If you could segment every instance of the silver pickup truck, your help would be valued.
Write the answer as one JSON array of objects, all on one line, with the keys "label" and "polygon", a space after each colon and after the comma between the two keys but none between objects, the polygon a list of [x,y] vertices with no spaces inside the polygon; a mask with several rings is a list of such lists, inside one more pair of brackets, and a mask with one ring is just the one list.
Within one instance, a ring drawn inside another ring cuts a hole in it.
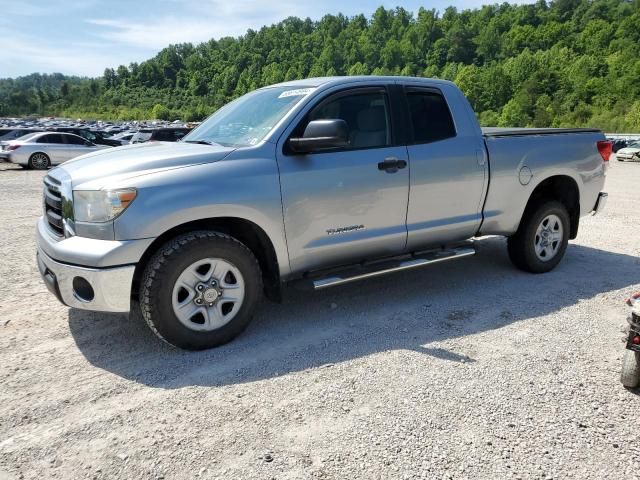
[{"label": "silver pickup truck", "polygon": [[508,237],[508,254],[517,267],[536,274],[553,269],[563,257],[569,239],[576,238],[580,217],[600,210],[608,197],[602,191],[612,145],[598,129],[481,129],[466,98],[453,83],[438,80],[400,77],[340,77],[293,81],[255,90],[220,109],[178,143],[152,143],[114,148],[85,155],[50,171],[44,179],[44,214],[37,224],[37,261],[44,281],[60,301],[73,308],[124,313],[138,308],[153,332],[168,343],[187,349],[204,349],[224,344],[243,331],[262,297],[280,299],[283,286],[294,282],[321,289],[369,277],[475,254],[472,237],[499,235]]}]

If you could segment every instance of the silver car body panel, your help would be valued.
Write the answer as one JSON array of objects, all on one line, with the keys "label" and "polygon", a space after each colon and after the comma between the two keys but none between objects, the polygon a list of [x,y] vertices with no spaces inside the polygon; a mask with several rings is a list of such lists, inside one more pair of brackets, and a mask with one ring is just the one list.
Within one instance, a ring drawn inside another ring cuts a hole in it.
[{"label": "silver car body panel", "polygon": [[[65,264],[56,261],[48,256],[39,246],[37,256],[38,267],[43,277],[49,272],[55,276],[56,284],[63,303],[71,307],[88,310],[124,313],[130,311],[131,291],[135,267],[133,265],[100,269]],[[84,278],[93,287],[94,297],[89,300],[84,300],[74,292],[73,282],[76,277]]]},{"label": "silver car body panel", "polygon": [[104,240],[84,237],[76,235],[66,238],[57,237],[48,227],[42,217],[37,221],[36,232],[37,243],[45,254],[52,259],[68,264],[85,266],[93,268],[104,268],[113,266],[130,265],[137,263],[152,242],[153,238],[122,241]]},{"label": "silver car body panel", "polygon": [[[83,227],[68,221],[71,233],[63,239],[47,233],[46,221],[38,225],[38,243],[41,251],[56,263],[100,269],[136,264],[158,236],[184,224],[207,219],[235,218],[250,222],[262,230],[273,245],[282,282],[314,269],[359,261],[490,234],[510,235],[516,231],[530,195],[538,184],[554,175],[571,177],[579,188],[581,215],[593,211],[604,183],[605,165],[596,148],[597,141],[606,139],[601,132],[551,132],[493,131],[484,136],[467,101],[455,85],[448,81],[394,77],[338,77],[289,82],[281,85],[306,89],[310,92],[275,124],[263,140],[254,146],[239,148],[182,143],[156,143],[119,147],[79,157],[50,172],[49,176],[61,178],[66,191],[84,189],[136,188],[137,197],[123,214],[104,226],[99,236],[87,228],[89,239],[77,234]],[[394,85],[423,86],[440,90],[450,108],[457,131],[454,138],[423,145],[399,145],[370,149],[308,155],[286,155],[283,147],[296,125],[318,101],[343,88]],[[391,174],[379,171],[376,164],[389,156],[407,161],[408,167]]]},{"label": "silver car body panel", "polygon": [[301,272],[326,266],[401,253],[406,245],[406,215],[408,203],[409,169],[402,169],[393,174],[378,170],[377,164],[388,157],[408,161],[406,146],[397,146],[305,155],[284,155],[284,145],[292,131],[317,102],[329,95],[361,86],[385,86],[389,81],[370,79],[366,82],[344,82],[325,88],[319,88],[309,97],[280,137],[276,149],[282,194],[282,209],[292,273]]},{"label": "silver car body panel", "polygon": [[[481,133],[476,118],[469,115],[472,110],[466,99],[457,88],[449,84],[435,85],[447,101],[456,129],[455,137],[431,143],[408,146],[411,171],[409,206],[407,217],[408,241],[407,250],[412,251],[429,246],[464,240],[473,236],[477,231],[482,219],[482,209],[489,177],[487,157]],[[413,86],[422,86],[423,82],[406,82]]]},{"label": "silver car body panel", "polygon": [[[480,234],[485,235],[511,235],[516,231],[527,203],[534,189],[546,179],[555,176],[565,176],[574,180],[579,190],[581,216],[589,214],[595,206],[599,193],[604,186],[606,167],[596,147],[597,142],[606,139],[602,133],[586,132],[584,133],[564,133],[549,135],[525,135],[486,137],[486,143],[490,159],[491,181],[484,209],[484,219]],[[531,173],[531,180],[524,186],[520,181],[520,171],[526,167]]]}]

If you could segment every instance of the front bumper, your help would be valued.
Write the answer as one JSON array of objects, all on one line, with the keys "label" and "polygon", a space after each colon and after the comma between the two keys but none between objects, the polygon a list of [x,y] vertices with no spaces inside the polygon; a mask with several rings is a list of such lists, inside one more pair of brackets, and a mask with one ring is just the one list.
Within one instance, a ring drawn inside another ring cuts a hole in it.
[{"label": "front bumper", "polygon": [[128,312],[130,308],[130,300],[135,266],[154,239],[146,239],[123,241],[108,241],[75,236],[67,238],[58,237],[52,234],[42,216],[38,222],[36,230],[38,268],[47,287],[60,301],[68,306],[86,310],[112,312]]},{"label": "front bumper", "polygon": [[37,262],[40,273],[48,289],[65,305],[79,309],[108,312],[128,312],[130,308],[131,289],[135,269],[134,265],[109,268],[90,268],[66,264],[55,261],[45,254],[42,249],[38,247],[37,256]]},{"label": "front bumper", "polygon": [[594,215],[601,212],[605,207],[608,199],[608,193],[604,192],[599,192],[596,203],[592,212],[593,216]]}]

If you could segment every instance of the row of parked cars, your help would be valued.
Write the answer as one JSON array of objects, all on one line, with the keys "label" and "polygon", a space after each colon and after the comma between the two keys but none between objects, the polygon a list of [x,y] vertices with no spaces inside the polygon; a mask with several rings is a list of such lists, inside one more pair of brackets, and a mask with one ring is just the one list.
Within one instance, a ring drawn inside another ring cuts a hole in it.
[{"label": "row of parked cars", "polygon": [[45,169],[53,165],[59,164],[81,155],[102,149],[152,141],[165,141],[172,142],[179,141],[191,130],[191,126],[181,125],[174,125],[158,127],[154,126],[139,128],[135,130],[124,130],[113,134],[109,131],[94,130],[81,126],[51,126],[45,123],[40,126],[36,125],[28,125],[0,126],[0,162],[11,162],[28,169]]}]

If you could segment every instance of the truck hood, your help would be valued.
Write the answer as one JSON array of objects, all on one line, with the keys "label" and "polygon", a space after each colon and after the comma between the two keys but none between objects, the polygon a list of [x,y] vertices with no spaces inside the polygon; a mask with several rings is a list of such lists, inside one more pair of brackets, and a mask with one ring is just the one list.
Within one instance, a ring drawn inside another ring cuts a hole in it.
[{"label": "truck hood", "polygon": [[212,145],[206,145],[178,142],[174,143],[164,142],[151,142],[147,143],[112,148],[108,147],[76,158],[66,162],[53,170],[63,170],[70,179],[73,188],[83,185],[85,189],[101,189],[115,181],[163,170],[191,165],[215,162],[222,159],[232,152],[234,148]]}]

